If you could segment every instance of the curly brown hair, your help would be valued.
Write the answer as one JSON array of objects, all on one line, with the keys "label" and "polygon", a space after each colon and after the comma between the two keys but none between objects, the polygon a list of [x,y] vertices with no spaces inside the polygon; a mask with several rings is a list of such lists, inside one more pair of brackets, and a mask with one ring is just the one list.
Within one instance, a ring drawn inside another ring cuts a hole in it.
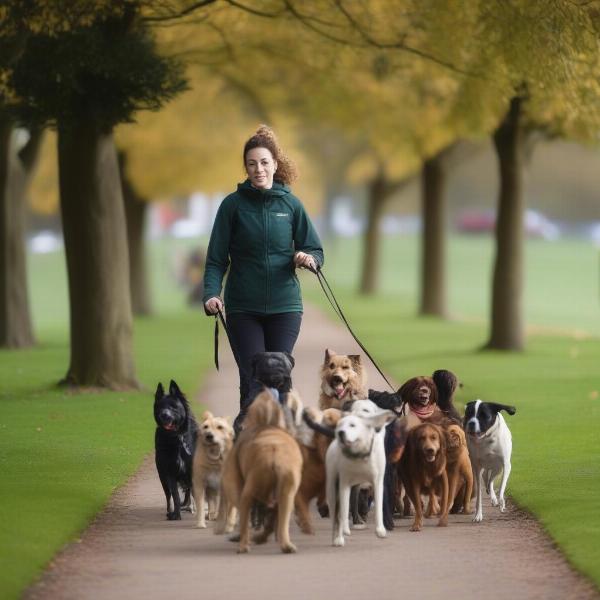
[{"label": "curly brown hair", "polygon": [[261,124],[253,136],[248,139],[244,146],[243,154],[244,166],[248,151],[255,148],[265,148],[271,152],[273,158],[277,163],[277,169],[274,175],[274,181],[285,184],[290,184],[297,179],[297,170],[295,165],[283,151],[279,145],[277,138],[273,130],[266,125]]}]

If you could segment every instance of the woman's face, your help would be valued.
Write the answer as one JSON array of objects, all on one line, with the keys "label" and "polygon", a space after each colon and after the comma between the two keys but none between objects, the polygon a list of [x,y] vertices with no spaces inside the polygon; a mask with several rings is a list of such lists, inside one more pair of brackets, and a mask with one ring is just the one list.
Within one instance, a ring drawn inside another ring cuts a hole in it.
[{"label": "woman's face", "polygon": [[251,183],[255,188],[262,189],[270,189],[273,184],[273,177],[277,169],[277,163],[274,159],[270,151],[266,148],[258,147],[250,150],[246,153],[245,162],[245,166],[248,177]]}]

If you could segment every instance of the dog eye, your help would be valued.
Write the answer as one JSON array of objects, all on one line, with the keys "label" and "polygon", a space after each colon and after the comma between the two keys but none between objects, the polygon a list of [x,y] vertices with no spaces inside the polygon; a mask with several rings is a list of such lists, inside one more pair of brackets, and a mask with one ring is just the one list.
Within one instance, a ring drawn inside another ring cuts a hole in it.
[{"label": "dog eye", "polygon": [[350,368],[349,365],[344,365],[343,368],[345,369],[349,369]]},{"label": "dog eye", "polygon": [[335,367],[334,363],[330,363],[329,367],[330,369],[334,369]]},{"label": "dog eye", "polygon": [[223,426],[221,425],[220,424],[217,428],[217,429],[222,430],[223,430]]}]

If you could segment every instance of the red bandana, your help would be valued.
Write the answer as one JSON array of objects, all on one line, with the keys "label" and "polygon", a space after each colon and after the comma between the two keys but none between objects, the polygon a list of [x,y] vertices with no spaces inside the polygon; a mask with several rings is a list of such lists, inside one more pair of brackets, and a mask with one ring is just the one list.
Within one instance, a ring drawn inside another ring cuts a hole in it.
[{"label": "red bandana", "polygon": [[433,415],[435,408],[435,404],[430,404],[424,407],[419,407],[411,406],[410,411],[414,413],[419,419],[424,420],[429,419]]}]

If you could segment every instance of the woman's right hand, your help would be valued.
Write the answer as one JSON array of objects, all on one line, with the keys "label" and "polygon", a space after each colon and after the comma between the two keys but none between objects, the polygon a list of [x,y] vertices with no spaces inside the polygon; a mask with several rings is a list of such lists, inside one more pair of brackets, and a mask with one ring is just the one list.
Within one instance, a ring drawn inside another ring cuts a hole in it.
[{"label": "woman's right hand", "polygon": [[223,303],[220,297],[213,297],[205,302],[205,307],[206,311],[210,314],[217,314],[218,311],[223,311]]}]

